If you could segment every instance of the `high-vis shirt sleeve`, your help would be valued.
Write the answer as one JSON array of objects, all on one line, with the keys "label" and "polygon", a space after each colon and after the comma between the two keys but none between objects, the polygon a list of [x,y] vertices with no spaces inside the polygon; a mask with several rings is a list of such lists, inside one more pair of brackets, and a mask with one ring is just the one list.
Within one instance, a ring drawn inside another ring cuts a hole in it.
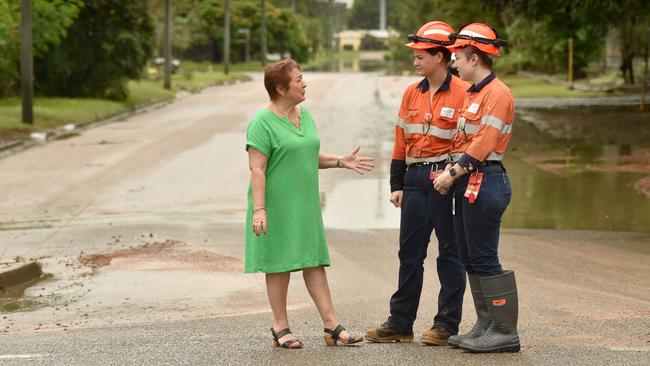
[{"label": "high-vis shirt sleeve", "polygon": [[272,147],[270,134],[265,125],[262,121],[258,120],[253,120],[249,125],[247,131],[247,135],[246,150],[251,147],[263,154],[268,158],[271,154]]},{"label": "high-vis shirt sleeve", "polygon": [[406,152],[405,129],[405,125],[408,114],[407,108],[408,104],[409,94],[408,88],[403,97],[398,114],[398,118],[395,124],[395,136],[393,152],[393,160],[406,160]]},{"label": "high-vis shirt sleeve", "polygon": [[463,155],[459,158],[458,163],[458,164],[468,172],[472,172],[480,165],[481,161],[473,157],[467,153],[463,153]]},{"label": "high-vis shirt sleeve", "polygon": [[498,91],[485,98],[481,120],[479,129],[474,136],[466,152],[470,156],[480,161],[485,161],[488,156],[497,149],[497,147],[507,134],[510,134],[512,125],[512,118],[514,108],[511,95],[509,95],[505,92]]},{"label": "high-vis shirt sleeve", "polygon": [[393,152],[393,159],[398,160],[406,160],[406,143],[404,133],[404,122],[401,118],[396,122],[395,129],[395,138]]},{"label": "high-vis shirt sleeve", "polygon": [[406,143],[404,133],[405,121],[407,114],[408,91],[404,93],[394,130],[395,130],[395,138],[390,173],[390,182],[391,192],[399,190],[403,190],[404,182],[404,177],[406,169]]},{"label": "high-vis shirt sleeve", "polygon": [[390,173],[390,185],[391,193],[395,191],[399,191],[404,189],[404,178],[407,166],[405,160],[397,160],[393,159],[391,162]]}]

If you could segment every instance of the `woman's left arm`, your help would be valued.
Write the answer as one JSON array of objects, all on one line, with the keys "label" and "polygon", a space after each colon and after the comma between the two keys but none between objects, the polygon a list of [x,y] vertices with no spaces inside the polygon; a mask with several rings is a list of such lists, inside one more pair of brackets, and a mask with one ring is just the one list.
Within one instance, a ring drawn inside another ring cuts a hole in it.
[{"label": "woman's left arm", "polygon": [[319,153],[319,169],[336,168],[344,168],[351,169],[362,175],[364,171],[371,171],[374,166],[374,158],[368,157],[358,156],[358,153],[361,147],[357,146],[349,153],[343,156],[339,156],[325,153]]}]

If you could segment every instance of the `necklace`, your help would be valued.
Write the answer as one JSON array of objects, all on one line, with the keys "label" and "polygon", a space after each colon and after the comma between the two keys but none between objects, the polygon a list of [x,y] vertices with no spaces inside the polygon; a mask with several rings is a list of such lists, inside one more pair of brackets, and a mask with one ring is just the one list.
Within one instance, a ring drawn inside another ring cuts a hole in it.
[{"label": "necklace", "polygon": [[299,120],[296,120],[296,122],[293,121],[290,116],[292,110],[293,111],[295,112],[295,107],[291,107],[287,113],[284,113],[281,109],[277,104],[273,103],[273,104],[278,112],[279,115],[286,118],[298,129],[300,129],[300,124]]}]

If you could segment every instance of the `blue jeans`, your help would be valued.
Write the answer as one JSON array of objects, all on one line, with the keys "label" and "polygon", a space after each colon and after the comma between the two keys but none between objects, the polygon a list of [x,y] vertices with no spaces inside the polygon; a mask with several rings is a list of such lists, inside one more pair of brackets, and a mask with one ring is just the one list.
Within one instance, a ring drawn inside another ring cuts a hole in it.
[{"label": "blue jeans", "polygon": [[483,180],[476,201],[472,204],[463,196],[467,186],[469,174],[459,178],[454,187],[455,211],[454,224],[461,257],[468,274],[476,274],[481,277],[503,274],[503,270],[498,257],[498,247],[501,218],[511,200],[512,193],[509,178],[501,165],[480,165],[477,170],[483,173]]},{"label": "blue jeans", "polygon": [[462,312],[462,305],[466,279],[457,244],[454,236],[451,195],[442,196],[434,189],[429,177],[431,170],[444,169],[444,164],[432,164],[421,166],[411,166],[407,169],[404,180],[405,185],[401,211],[400,240],[399,257],[400,262],[398,290],[391,296],[389,324],[391,328],[403,334],[412,334],[412,327],[417,314],[423,283],[424,264],[431,235],[434,228],[438,243],[437,270],[441,288],[438,298],[438,312],[434,319],[434,325],[441,325],[453,334],[457,334]]}]

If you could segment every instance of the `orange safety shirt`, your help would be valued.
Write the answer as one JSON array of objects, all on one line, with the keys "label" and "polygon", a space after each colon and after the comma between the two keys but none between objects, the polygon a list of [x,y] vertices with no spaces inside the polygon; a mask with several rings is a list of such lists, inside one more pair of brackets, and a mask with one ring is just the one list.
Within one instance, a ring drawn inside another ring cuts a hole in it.
[{"label": "orange safety shirt", "polygon": [[450,158],[469,171],[473,171],[482,161],[501,161],[506,150],[511,137],[512,126],[515,110],[513,97],[510,89],[491,72],[484,80],[468,89],[457,124],[457,128],[451,149]]},{"label": "orange safety shirt", "polygon": [[421,82],[410,85],[404,93],[399,112],[399,120],[395,128],[395,140],[393,152],[393,160],[404,160],[407,165],[423,161],[437,162],[446,159],[450,151],[452,139],[456,129],[460,109],[463,104],[464,97],[469,84],[448,73],[446,78],[437,91],[431,93],[428,81],[425,77]]},{"label": "orange safety shirt", "polygon": [[391,165],[390,183],[391,191],[403,190],[406,166],[412,164],[420,162],[438,162],[446,159],[449,153],[466,91],[470,84],[466,82],[448,73],[446,78],[436,92],[431,92],[429,83],[427,78],[408,87],[404,93],[399,112],[399,120],[395,128],[395,140]]}]

